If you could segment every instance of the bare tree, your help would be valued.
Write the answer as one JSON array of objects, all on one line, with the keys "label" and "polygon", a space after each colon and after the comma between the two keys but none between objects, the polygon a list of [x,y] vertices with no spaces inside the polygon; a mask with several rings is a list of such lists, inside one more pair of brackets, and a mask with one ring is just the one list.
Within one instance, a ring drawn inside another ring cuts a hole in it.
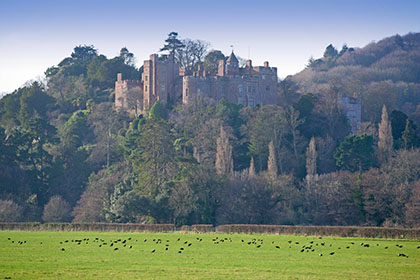
[{"label": "bare tree", "polygon": [[70,206],[68,202],[64,200],[61,196],[53,196],[47,204],[45,205],[44,210],[43,217],[42,219],[46,222],[68,222],[72,219],[71,218]]},{"label": "bare tree", "polygon": [[23,208],[11,200],[0,200],[0,222],[18,222],[22,219],[23,209]]},{"label": "bare tree", "polygon": [[177,49],[176,54],[176,58],[179,63],[181,67],[189,70],[193,70],[197,64],[202,62],[208,51],[210,44],[207,42],[201,40],[183,39],[182,43],[184,47]]}]

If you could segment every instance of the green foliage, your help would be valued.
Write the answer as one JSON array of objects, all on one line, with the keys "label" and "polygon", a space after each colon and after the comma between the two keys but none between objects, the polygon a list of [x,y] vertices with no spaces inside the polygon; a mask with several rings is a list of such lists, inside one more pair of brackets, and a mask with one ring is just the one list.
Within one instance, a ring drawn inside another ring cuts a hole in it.
[{"label": "green foliage", "polygon": [[324,53],[323,57],[328,59],[332,59],[335,58],[338,54],[338,52],[336,48],[331,44],[327,46]]},{"label": "green foliage", "polygon": [[170,55],[174,58],[177,50],[184,47],[184,45],[178,38],[178,33],[176,32],[171,32],[168,34],[168,38],[165,41],[165,46],[160,49],[161,53],[163,51],[168,51]]},{"label": "green foliage", "polygon": [[162,102],[158,101],[156,102],[155,102],[149,112],[149,116],[148,116],[150,120],[155,120],[155,121],[159,120],[163,120],[166,119],[167,115],[166,109]]},{"label": "green foliage", "polygon": [[335,153],[334,156],[337,166],[351,171],[353,172],[365,170],[372,166],[373,162],[373,139],[372,135],[361,134],[363,135],[353,135],[346,137],[344,141],[340,144]]},{"label": "green foliage", "polygon": [[218,67],[220,59],[221,60],[226,60],[226,58],[221,51],[217,50],[212,50],[214,51],[211,51],[205,56],[204,61],[204,70],[210,73],[217,73],[218,71]]}]

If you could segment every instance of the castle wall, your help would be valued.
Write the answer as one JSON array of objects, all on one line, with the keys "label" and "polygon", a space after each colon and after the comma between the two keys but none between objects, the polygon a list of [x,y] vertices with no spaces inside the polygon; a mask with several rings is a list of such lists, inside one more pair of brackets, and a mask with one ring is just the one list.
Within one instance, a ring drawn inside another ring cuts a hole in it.
[{"label": "castle wall", "polygon": [[122,75],[120,72],[117,76],[117,80],[115,83],[115,107],[118,112],[123,110],[128,112],[131,114],[137,115],[141,113],[142,106],[143,100],[143,92],[142,90],[143,86],[140,81],[126,80],[122,80]]}]

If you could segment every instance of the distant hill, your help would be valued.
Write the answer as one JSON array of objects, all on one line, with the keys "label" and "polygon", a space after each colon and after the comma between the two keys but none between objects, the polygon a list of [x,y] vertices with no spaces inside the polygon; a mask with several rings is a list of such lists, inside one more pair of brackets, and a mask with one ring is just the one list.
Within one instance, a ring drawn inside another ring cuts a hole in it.
[{"label": "distant hill", "polygon": [[296,75],[286,78],[296,83],[299,93],[319,93],[332,88],[353,95],[362,95],[363,111],[363,120],[368,121],[378,121],[382,104],[386,104],[389,109],[397,109],[409,114],[415,113],[420,102],[420,33],[410,33],[404,36],[397,35],[383,39],[377,42],[373,42],[362,48],[344,46],[340,52],[331,45],[326,48],[323,58],[309,60],[308,67]]}]

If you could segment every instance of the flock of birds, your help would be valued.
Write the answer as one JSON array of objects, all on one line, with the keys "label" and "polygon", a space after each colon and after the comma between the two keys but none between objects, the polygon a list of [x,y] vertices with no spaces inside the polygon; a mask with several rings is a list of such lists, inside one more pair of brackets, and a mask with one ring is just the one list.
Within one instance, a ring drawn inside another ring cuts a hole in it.
[{"label": "flock of birds", "polygon": [[[130,237],[125,239],[121,238],[107,240],[97,237],[92,239],[88,237],[81,239],[70,239],[59,241],[59,250],[63,252],[72,248],[68,245],[73,245],[77,246],[93,244],[100,248],[111,248],[114,252],[123,249],[132,249],[135,247],[141,247],[147,244],[147,248],[153,247],[150,251],[151,254],[173,250],[181,254],[192,247],[194,243],[199,243],[203,242],[203,238],[197,237],[191,241],[187,240],[183,240],[179,237],[176,241],[170,241],[170,239],[154,238],[141,240]],[[332,243],[327,244],[320,236],[319,238],[306,242],[289,240],[283,244],[273,241],[264,244],[264,239],[258,239],[254,238],[249,240],[241,239],[239,242],[245,246],[249,246],[257,249],[268,246],[274,250],[278,250],[282,248],[293,249],[297,249],[301,253],[318,253],[319,258],[328,255],[332,256],[343,250],[348,250],[355,246],[359,246],[363,248],[369,248],[373,246],[381,247],[380,243],[373,245],[363,242],[358,245],[353,242],[349,242],[343,246],[336,246]],[[211,239],[213,245],[220,245],[233,242],[232,237],[220,237],[216,236]],[[395,255],[407,258],[410,256],[402,252],[404,246],[399,243],[394,245],[401,250]],[[20,245],[28,244],[26,240],[14,240],[9,236],[8,241],[13,244]],[[386,246],[382,246],[384,250],[388,250],[390,245]],[[420,250],[420,245],[415,248]],[[41,240],[40,245],[44,244]]]}]

